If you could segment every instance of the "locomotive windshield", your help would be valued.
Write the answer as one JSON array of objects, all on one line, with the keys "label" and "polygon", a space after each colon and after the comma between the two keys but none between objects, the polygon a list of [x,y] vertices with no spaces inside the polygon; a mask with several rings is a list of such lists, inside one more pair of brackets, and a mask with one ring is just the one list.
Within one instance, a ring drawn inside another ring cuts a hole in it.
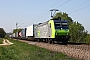
[{"label": "locomotive windshield", "polygon": [[68,22],[66,21],[58,21],[56,22],[55,20],[54,25],[55,23],[55,29],[69,29],[68,26]]}]

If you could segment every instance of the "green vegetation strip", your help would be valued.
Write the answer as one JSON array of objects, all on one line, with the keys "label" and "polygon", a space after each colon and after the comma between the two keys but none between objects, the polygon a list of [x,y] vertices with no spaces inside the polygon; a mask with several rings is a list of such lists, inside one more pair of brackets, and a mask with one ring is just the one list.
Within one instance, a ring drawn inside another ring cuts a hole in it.
[{"label": "green vegetation strip", "polygon": [[1,37],[0,39],[0,44],[4,43],[3,42],[3,39]]},{"label": "green vegetation strip", "polygon": [[7,46],[0,46],[0,60],[75,60],[75,59],[67,56],[61,53],[49,51],[49,50],[42,48],[32,45],[30,45],[24,42],[21,42],[13,40],[10,39],[10,41],[14,43],[13,45]]}]

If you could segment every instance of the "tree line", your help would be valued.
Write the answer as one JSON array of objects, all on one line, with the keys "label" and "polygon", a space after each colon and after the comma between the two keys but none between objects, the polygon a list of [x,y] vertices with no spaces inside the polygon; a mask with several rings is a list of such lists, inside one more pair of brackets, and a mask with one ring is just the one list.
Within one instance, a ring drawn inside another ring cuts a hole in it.
[{"label": "tree line", "polygon": [[4,38],[6,34],[6,33],[3,28],[0,28],[0,38]]}]

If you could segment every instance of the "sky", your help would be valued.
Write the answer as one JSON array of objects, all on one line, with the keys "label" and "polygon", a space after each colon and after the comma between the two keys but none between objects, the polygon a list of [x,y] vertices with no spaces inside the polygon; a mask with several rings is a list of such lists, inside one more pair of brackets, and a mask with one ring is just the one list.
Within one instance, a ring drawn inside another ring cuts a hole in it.
[{"label": "sky", "polygon": [[52,9],[57,9],[62,12],[66,12],[70,18],[71,17],[74,21],[77,21],[83,25],[86,31],[87,30],[89,34],[90,32],[90,25],[89,27],[90,23],[90,0],[0,0],[0,28],[4,28],[5,32],[12,32],[12,30],[16,28],[16,21],[18,24],[18,28],[24,28],[29,26],[33,24],[38,24],[36,23],[44,22],[50,19],[51,18],[50,15],[51,17],[50,13],[51,14],[49,10]]}]

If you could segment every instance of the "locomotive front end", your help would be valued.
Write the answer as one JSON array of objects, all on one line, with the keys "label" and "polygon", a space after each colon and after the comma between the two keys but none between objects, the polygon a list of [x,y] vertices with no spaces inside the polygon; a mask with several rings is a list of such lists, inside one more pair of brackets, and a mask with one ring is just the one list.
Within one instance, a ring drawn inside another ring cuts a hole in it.
[{"label": "locomotive front end", "polygon": [[66,20],[54,20],[55,33],[55,37],[56,39],[60,39],[61,42],[61,40],[64,41],[68,41],[70,37],[69,29],[68,25],[68,21]]}]

